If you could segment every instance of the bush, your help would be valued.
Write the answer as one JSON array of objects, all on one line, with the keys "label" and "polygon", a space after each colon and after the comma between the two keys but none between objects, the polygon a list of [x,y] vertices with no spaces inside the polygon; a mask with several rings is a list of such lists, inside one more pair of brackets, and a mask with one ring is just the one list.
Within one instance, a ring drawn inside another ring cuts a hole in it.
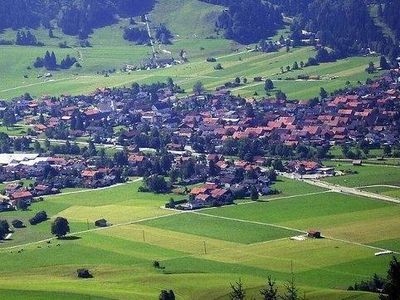
[{"label": "bush", "polygon": [[93,276],[89,271],[88,269],[79,269],[78,268],[77,273],[78,278],[88,279],[89,278],[93,278]]},{"label": "bush", "polygon": [[216,58],[212,57],[209,57],[205,60],[208,62],[216,62],[217,61]]},{"label": "bush", "polygon": [[162,266],[160,265],[159,261],[154,261],[153,263],[153,267],[158,269],[159,268]]},{"label": "bush", "polygon": [[107,227],[108,225],[107,226],[107,221],[104,219],[100,219],[95,221],[95,226],[98,227]]},{"label": "bush", "polygon": [[15,219],[15,221],[14,219],[11,223],[14,228],[21,228],[25,227],[22,221],[20,220]]},{"label": "bush", "polygon": [[37,213],[33,218],[29,219],[29,223],[32,225],[36,225],[47,220],[48,218],[47,213],[45,211],[41,211]]}]

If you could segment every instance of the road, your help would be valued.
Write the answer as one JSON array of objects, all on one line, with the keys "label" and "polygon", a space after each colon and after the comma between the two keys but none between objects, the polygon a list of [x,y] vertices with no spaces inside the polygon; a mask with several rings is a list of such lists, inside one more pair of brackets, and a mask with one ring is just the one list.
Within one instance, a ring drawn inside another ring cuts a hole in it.
[{"label": "road", "polygon": [[393,203],[400,204],[400,200],[389,196],[378,194],[360,190],[360,189],[349,187],[342,186],[315,179],[311,180],[312,179],[302,179],[291,174],[285,173],[280,173],[278,174],[287,178],[298,180],[312,185],[327,189],[337,193],[350,194],[380,200]]}]

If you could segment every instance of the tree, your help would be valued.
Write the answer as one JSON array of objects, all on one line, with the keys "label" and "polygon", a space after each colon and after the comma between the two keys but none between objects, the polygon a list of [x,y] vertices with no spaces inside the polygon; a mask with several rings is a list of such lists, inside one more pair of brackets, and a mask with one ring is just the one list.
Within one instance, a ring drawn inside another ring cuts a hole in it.
[{"label": "tree", "polygon": [[164,290],[162,290],[159,297],[159,300],[175,300],[175,295],[173,291],[174,290],[168,290],[170,291]]},{"label": "tree", "polygon": [[383,300],[396,300],[400,299],[400,264],[397,259],[396,257],[393,257],[389,265],[389,268],[387,274],[387,281],[385,285],[384,286],[383,293],[385,294],[380,295],[380,299]]},{"label": "tree", "polygon": [[257,188],[253,185],[251,188],[251,200],[256,201],[259,199],[259,194]]},{"label": "tree", "polygon": [[275,96],[277,100],[286,100],[287,98],[286,94],[284,93],[280,90],[276,92]]},{"label": "tree", "polygon": [[277,300],[278,298],[278,289],[277,289],[275,280],[273,280],[271,276],[268,276],[268,278],[267,283],[265,288],[260,290],[260,294],[262,295],[264,300]]},{"label": "tree", "polygon": [[294,275],[292,271],[292,275],[290,280],[285,284],[285,288],[286,290],[283,296],[282,295],[282,300],[299,300],[298,291],[298,290],[295,284]]},{"label": "tree", "polygon": [[292,67],[293,70],[298,70],[299,68],[298,62],[296,61],[295,61]]},{"label": "tree", "polygon": [[195,83],[193,87],[193,92],[197,95],[199,95],[203,93],[204,91],[204,87],[202,82],[200,81],[199,81]]},{"label": "tree", "polygon": [[65,236],[66,234],[70,232],[69,224],[68,220],[62,217],[57,217],[54,221],[51,226],[51,232],[52,234],[57,236],[57,238],[61,238]]},{"label": "tree", "polygon": [[380,59],[380,68],[384,69],[382,70],[386,70],[390,69],[390,66],[388,62],[387,61],[385,56],[381,56]]},{"label": "tree", "polygon": [[323,88],[321,86],[320,91],[320,97],[321,99],[325,99],[329,96],[328,95],[327,91]]},{"label": "tree", "polygon": [[376,70],[375,66],[373,62],[369,62],[369,64],[367,68],[366,69],[367,73],[370,74],[374,73]]},{"label": "tree", "polygon": [[15,115],[13,111],[9,109],[8,109],[4,112],[3,119],[3,126],[7,127],[5,128],[11,127],[16,123],[16,119]]},{"label": "tree", "polygon": [[241,280],[239,277],[239,281],[234,284],[231,283],[231,291],[229,294],[229,298],[232,300],[241,300],[245,299],[246,294]]},{"label": "tree", "polygon": [[0,220],[0,240],[5,238],[5,237],[9,232],[9,225],[7,221],[5,220]]},{"label": "tree", "polygon": [[271,79],[267,79],[265,82],[264,89],[267,93],[273,89],[274,89],[274,85]]}]

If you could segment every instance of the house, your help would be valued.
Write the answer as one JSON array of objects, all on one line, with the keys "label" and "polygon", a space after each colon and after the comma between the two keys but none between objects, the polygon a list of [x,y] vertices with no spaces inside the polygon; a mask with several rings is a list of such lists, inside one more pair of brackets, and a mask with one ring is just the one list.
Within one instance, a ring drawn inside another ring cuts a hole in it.
[{"label": "house", "polygon": [[352,162],[353,166],[362,166],[363,163],[362,160],[353,160]]},{"label": "house", "polygon": [[310,238],[313,238],[318,239],[322,238],[321,232],[316,230],[311,230],[307,232],[307,236]]},{"label": "house", "polygon": [[17,203],[23,201],[27,203],[27,204],[31,204],[32,200],[33,200],[33,196],[31,192],[24,190],[20,190],[13,193],[9,195],[12,205],[17,206]]}]

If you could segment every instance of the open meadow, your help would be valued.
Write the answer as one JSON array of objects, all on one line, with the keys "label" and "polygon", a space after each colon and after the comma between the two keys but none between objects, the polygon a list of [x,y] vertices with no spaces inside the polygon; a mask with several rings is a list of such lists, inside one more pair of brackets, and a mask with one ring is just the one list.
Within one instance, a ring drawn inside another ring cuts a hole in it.
[{"label": "open meadow", "polygon": [[[261,202],[242,202],[226,207],[188,212],[180,212],[165,210],[160,207],[171,197],[178,199],[175,195],[158,195],[136,192],[142,182],[138,181],[102,190],[80,191],[45,198],[43,202],[35,203],[30,210],[4,213],[0,216],[9,220],[17,218],[26,222],[36,211],[46,210],[51,219],[39,225],[16,230],[11,239],[0,244],[3,267],[0,272],[0,293],[10,299],[19,299],[28,294],[36,299],[155,299],[161,289],[173,289],[178,299],[226,299],[229,292],[229,283],[242,279],[249,295],[259,298],[258,292],[269,274],[277,279],[280,287],[290,278],[290,270],[292,264],[298,286],[308,299],[378,299],[374,294],[346,291],[347,287],[376,273],[384,275],[391,256],[376,257],[374,253],[384,249],[400,252],[399,235],[398,206],[371,199],[334,193],[297,181],[281,178],[275,185],[283,194],[263,198]],[[57,216],[64,216],[70,221],[71,238],[66,240],[51,239],[49,222]],[[309,229],[320,229],[325,239],[289,240],[290,237],[302,235]],[[94,278],[89,280],[77,280],[75,270],[83,267],[92,271]],[[105,217],[113,226],[102,229],[93,227],[93,221]],[[161,269],[153,268],[154,260],[160,261]]]}]

